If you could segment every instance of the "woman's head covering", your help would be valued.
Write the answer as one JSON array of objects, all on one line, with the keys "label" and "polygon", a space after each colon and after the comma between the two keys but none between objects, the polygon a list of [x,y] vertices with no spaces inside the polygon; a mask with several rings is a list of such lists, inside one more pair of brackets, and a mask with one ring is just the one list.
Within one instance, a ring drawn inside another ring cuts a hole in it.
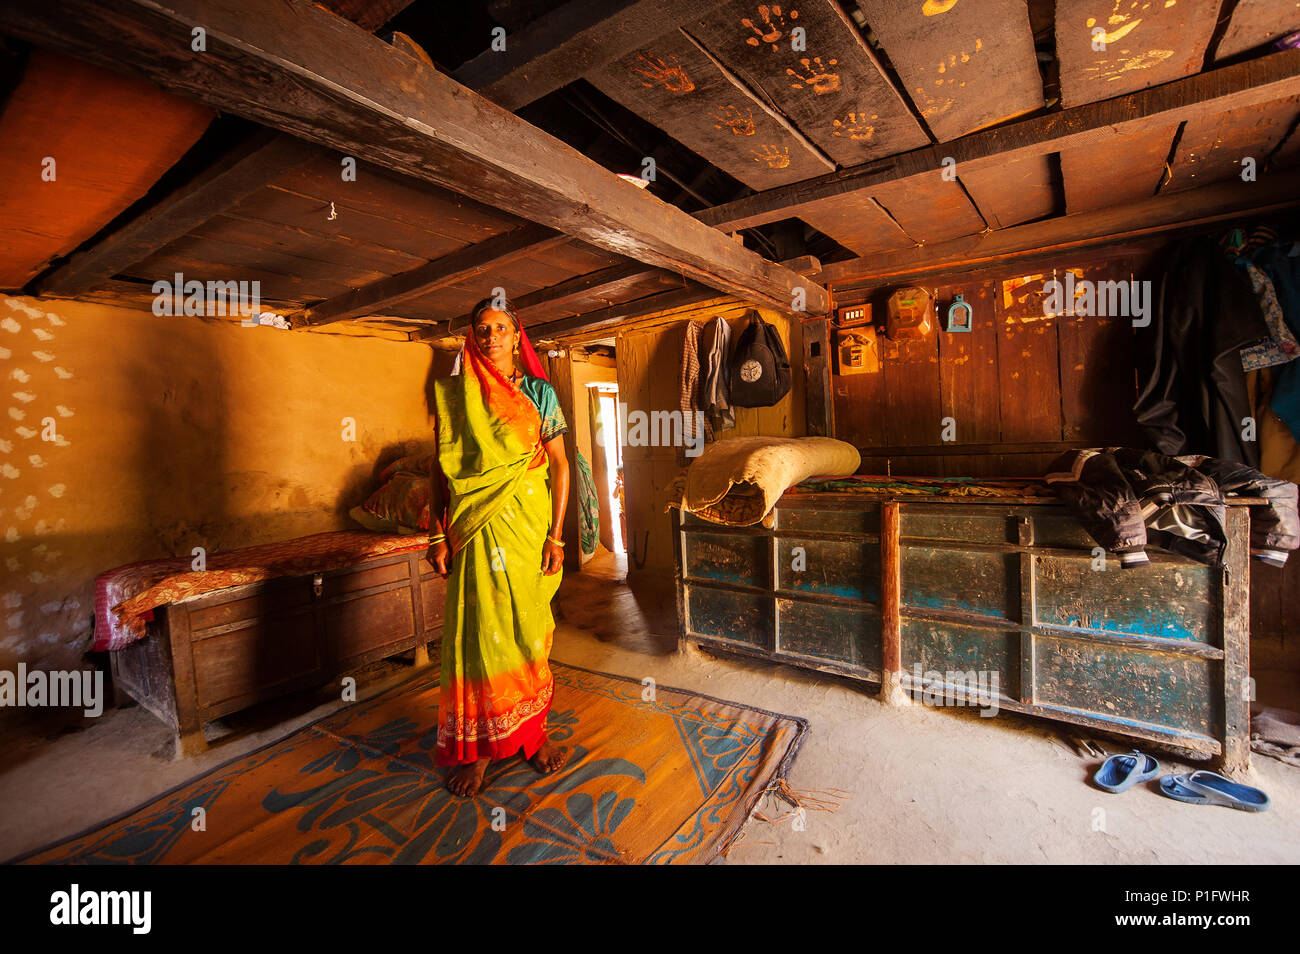
[{"label": "woman's head covering", "polygon": [[480,359],[486,362],[486,358],[479,349],[473,327],[479,316],[487,310],[497,310],[509,316],[520,335],[519,351],[524,370],[529,375],[550,381],[531,343],[514,306],[507,298],[483,298],[476,304],[471,314],[470,328],[463,351],[472,347]]}]

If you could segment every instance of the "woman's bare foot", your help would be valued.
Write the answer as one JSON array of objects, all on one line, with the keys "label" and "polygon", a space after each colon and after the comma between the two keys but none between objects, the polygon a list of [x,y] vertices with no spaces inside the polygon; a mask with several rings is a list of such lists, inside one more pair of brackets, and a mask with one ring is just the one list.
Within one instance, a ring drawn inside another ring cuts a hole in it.
[{"label": "woman's bare foot", "polygon": [[535,755],[528,760],[530,765],[540,774],[550,774],[558,770],[566,763],[568,755],[567,749],[555,746],[548,739],[542,745]]},{"label": "woman's bare foot", "polygon": [[447,788],[454,794],[461,797],[472,798],[478,794],[482,787],[483,779],[490,760],[486,756],[474,762],[455,767],[449,774],[446,783]]}]

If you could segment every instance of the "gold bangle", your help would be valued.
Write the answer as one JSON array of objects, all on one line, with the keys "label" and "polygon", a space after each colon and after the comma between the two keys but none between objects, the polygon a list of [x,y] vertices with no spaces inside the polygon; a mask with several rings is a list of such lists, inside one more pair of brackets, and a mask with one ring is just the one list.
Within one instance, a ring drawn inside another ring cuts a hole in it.
[{"label": "gold bangle", "polygon": [[440,535],[433,536],[429,539],[430,544],[440,542],[446,540],[446,536],[442,534],[438,534]]},{"label": "gold bangle", "polygon": [[562,548],[566,545],[562,540],[552,537],[548,535],[546,539],[549,541],[554,543]]}]

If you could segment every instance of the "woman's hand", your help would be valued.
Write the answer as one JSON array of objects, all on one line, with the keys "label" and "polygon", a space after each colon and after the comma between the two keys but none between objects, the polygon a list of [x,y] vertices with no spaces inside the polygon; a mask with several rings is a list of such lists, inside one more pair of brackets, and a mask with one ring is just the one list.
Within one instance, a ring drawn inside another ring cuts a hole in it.
[{"label": "woman's hand", "polygon": [[450,559],[450,550],[445,540],[433,543],[429,548],[427,558],[444,580],[449,575]]},{"label": "woman's hand", "polygon": [[542,571],[544,575],[552,575],[560,571],[563,567],[564,549],[549,538],[545,542],[542,557]]}]

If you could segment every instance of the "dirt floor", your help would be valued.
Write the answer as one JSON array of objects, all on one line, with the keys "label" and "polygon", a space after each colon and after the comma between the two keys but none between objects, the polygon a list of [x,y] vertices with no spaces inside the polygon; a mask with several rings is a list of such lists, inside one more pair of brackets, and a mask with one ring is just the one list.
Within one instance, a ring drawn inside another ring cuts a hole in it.
[{"label": "dirt floor", "polygon": [[[769,798],[759,813],[727,855],[729,864],[762,863],[1300,863],[1300,769],[1261,755],[1254,755],[1254,781],[1272,797],[1272,808],[1261,815],[1178,803],[1145,786],[1114,796],[1086,784],[1100,760],[1076,755],[1065,726],[1008,713],[987,720],[971,710],[884,706],[869,689],[844,679],[765,663],[676,652],[672,588],[633,592],[623,581],[625,560],[603,553],[581,573],[567,578],[557,599],[560,620],[552,656],[558,661],[633,677],[806,718],[812,725],[787,781],[806,803],[803,826],[787,804]],[[204,756],[184,761],[167,761],[168,731],[139,706],[110,711],[86,729],[47,738],[17,737],[0,746],[0,858],[12,857],[115,816],[205,770],[323,716],[339,703],[299,698],[259,712]],[[399,662],[372,666],[360,682],[367,697],[410,674]],[[1151,747],[1164,770],[1185,771],[1198,766]],[[1088,736],[1110,753],[1132,748],[1122,740],[1093,733]]]}]

